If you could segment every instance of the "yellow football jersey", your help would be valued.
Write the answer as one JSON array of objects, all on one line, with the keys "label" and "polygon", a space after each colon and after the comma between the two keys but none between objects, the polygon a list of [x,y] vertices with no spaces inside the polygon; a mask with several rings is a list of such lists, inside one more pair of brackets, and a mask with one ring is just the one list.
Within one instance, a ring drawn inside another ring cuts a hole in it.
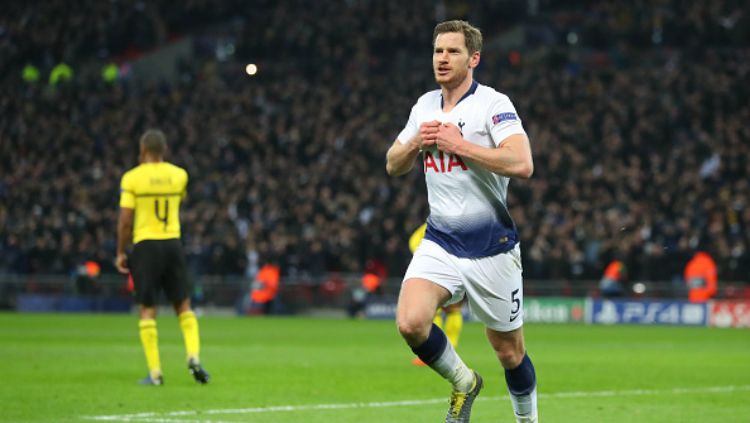
[{"label": "yellow football jersey", "polygon": [[132,169],[124,174],[121,181],[120,207],[134,209],[135,213],[133,232],[133,244],[143,240],[159,240],[180,238],[181,234],[179,215],[180,203],[185,196],[188,180],[188,173],[183,169],[166,161],[156,163],[144,163]]}]

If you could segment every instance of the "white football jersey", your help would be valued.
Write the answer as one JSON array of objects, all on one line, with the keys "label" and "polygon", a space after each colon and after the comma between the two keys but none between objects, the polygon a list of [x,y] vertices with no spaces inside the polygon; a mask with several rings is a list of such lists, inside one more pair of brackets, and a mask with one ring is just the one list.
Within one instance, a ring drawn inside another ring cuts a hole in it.
[{"label": "white football jersey", "polygon": [[[459,156],[439,151],[433,146],[423,151],[423,161],[430,211],[425,238],[434,241],[454,256],[475,258],[490,256],[509,251],[519,242],[516,227],[508,212],[506,198],[509,178],[495,174],[475,163]],[[508,137],[515,134],[526,134],[520,119],[510,99],[492,88],[473,81],[470,89],[449,113],[443,112],[441,90],[431,91],[420,97],[412,109],[407,124],[398,136],[400,142],[405,143],[418,134],[420,123],[436,120],[442,123],[450,122],[459,127],[464,139],[483,147],[493,148],[498,146]]]}]

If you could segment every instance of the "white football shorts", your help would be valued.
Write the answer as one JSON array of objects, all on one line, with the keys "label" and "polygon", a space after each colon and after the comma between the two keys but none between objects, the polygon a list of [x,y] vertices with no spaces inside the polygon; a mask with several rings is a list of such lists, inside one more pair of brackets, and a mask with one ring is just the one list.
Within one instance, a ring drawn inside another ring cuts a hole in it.
[{"label": "white football shorts", "polygon": [[447,289],[453,295],[444,305],[457,303],[467,296],[471,312],[490,329],[502,332],[512,331],[522,326],[523,322],[522,310],[523,300],[521,255],[519,244],[506,253],[484,258],[459,258],[448,253],[435,242],[424,239],[416,250],[404,277],[403,283],[412,278],[426,279]]}]

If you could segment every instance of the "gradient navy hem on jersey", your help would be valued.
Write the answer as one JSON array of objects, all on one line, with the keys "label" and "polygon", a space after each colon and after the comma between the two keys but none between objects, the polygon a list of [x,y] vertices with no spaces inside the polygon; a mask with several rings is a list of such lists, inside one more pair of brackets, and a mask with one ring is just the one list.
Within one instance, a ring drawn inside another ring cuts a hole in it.
[{"label": "gradient navy hem on jersey", "polygon": [[427,230],[424,237],[436,243],[449,253],[459,258],[475,258],[488,257],[507,252],[513,249],[518,242],[518,234],[515,227],[509,228],[497,223],[479,226],[469,231],[461,232],[452,232],[442,231],[434,227],[428,220]]}]

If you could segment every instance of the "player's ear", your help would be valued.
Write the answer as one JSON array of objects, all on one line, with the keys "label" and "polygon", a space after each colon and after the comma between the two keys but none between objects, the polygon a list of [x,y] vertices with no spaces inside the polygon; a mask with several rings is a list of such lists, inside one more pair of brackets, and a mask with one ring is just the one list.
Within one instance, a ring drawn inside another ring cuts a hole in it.
[{"label": "player's ear", "polygon": [[469,59],[469,67],[473,69],[477,67],[480,61],[481,57],[481,55],[479,51],[477,51],[472,54]]}]

